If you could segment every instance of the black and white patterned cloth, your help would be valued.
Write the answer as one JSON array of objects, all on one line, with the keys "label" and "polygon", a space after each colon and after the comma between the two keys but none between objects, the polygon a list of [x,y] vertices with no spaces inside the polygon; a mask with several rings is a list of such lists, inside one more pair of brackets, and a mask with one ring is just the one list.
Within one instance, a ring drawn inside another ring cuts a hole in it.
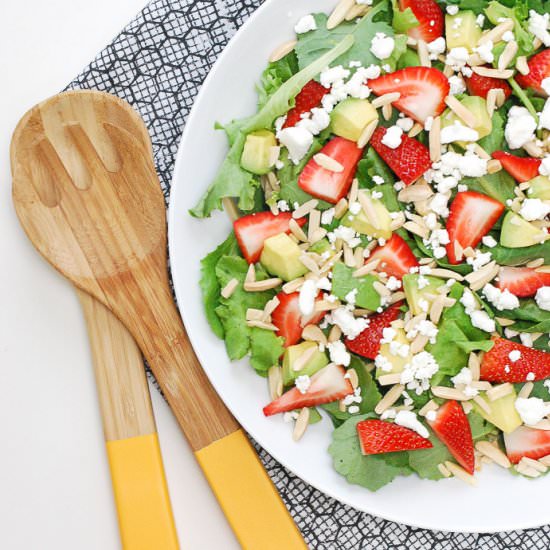
[{"label": "black and white patterned cloth", "polygon": [[[173,167],[183,127],[199,88],[216,59],[231,37],[255,9],[261,4],[263,0],[153,0],[96,58],[68,87],[96,89],[118,95],[133,105],[143,117],[151,134],[156,165],[166,199],[169,195]],[[260,457],[311,549],[324,550],[550,550],[550,525],[530,530],[496,534],[469,534],[436,532],[393,523],[352,509],[319,492],[286,470],[258,446]]]}]

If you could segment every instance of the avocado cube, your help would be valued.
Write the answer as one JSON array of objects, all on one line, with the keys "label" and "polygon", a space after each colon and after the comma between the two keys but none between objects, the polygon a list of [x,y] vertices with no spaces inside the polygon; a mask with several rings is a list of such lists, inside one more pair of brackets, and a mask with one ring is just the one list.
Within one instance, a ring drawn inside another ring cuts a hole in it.
[{"label": "avocado cube", "polygon": [[542,200],[550,200],[550,179],[546,176],[538,176],[529,181],[529,187],[527,190],[527,194],[529,198],[538,198]]},{"label": "avocado cube", "polygon": [[336,135],[354,141],[358,141],[364,128],[371,122],[377,119],[378,115],[376,110],[367,99],[349,98],[339,103],[334,109],[331,114],[331,130]]},{"label": "avocado cube", "polygon": [[260,258],[260,262],[269,273],[286,281],[289,281],[304,275],[308,270],[300,260],[301,251],[296,242],[289,237],[286,233],[281,233],[265,240],[263,250]]},{"label": "avocado cube", "polygon": [[445,28],[447,48],[450,50],[454,48],[461,47],[466,48],[469,52],[473,52],[473,48],[477,45],[482,33],[482,28],[477,24],[475,12],[469,10],[465,11],[460,11],[454,15],[445,15]]},{"label": "avocado cube", "polygon": [[374,238],[380,238],[389,239],[392,234],[391,227],[392,219],[389,212],[383,203],[379,199],[373,198],[369,190],[362,190],[358,192],[366,197],[372,205],[375,217],[375,220],[369,218],[362,208],[357,215],[353,215],[349,212],[343,217],[342,224],[353,228],[356,232],[368,235]]},{"label": "avocado cube", "polygon": [[[478,96],[465,96],[459,102],[467,109],[474,114],[477,121],[473,129],[477,131],[480,139],[490,134],[492,130],[492,122],[488,113],[485,99]],[[457,121],[464,125],[464,123],[451,109],[446,109],[441,118],[442,127],[452,126]],[[468,145],[464,142],[457,142],[458,145],[464,148]]]},{"label": "avocado cube", "polygon": [[241,159],[241,167],[254,174],[261,175],[266,174],[271,168],[270,162],[271,148],[277,145],[276,139],[273,132],[266,130],[258,130],[247,135]]},{"label": "avocado cube", "polygon": [[485,398],[486,403],[490,406],[490,412],[487,412],[474,402],[472,402],[475,410],[484,418],[505,433],[510,433],[523,423],[515,407],[516,395],[515,389],[511,393],[499,398],[494,401]]},{"label": "avocado cube", "polygon": [[[402,280],[403,288],[406,298],[408,304],[412,314],[417,315],[427,311],[425,304],[429,308],[432,302],[431,296],[437,295],[437,289],[446,283],[443,280],[435,277],[415,274],[405,274]],[[422,284],[418,283],[422,280]]]},{"label": "avocado cube", "polygon": [[[412,355],[409,348],[408,353],[404,356],[397,351],[396,353],[392,353],[396,346],[389,343],[385,343],[380,346],[379,354],[381,355],[391,363],[392,367],[391,371],[387,371],[377,368],[376,373],[376,378],[388,374],[393,374],[402,372],[404,370],[404,366],[412,360]],[[409,345],[410,343],[403,328],[396,328],[396,336],[392,341],[402,345]]]},{"label": "avocado cube", "polygon": [[[286,386],[292,384],[297,377],[301,375],[312,375],[327,365],[329,363],[326,353],[319,351],[317,342],[304,341],[302,343],[288,347],[285,351],[283,359],[282,373],[283,377],[283,384]],[[312,356],[299,371],[294,370],[294,362],[308,350],[316,348]]]},{"label": "avocado cube", "polygon": [[510,248],[518,248],[531,246],[542,242],[548,239],[548,234],[512,211],[509,211],[503,219],[500,240],[500,245]]}]

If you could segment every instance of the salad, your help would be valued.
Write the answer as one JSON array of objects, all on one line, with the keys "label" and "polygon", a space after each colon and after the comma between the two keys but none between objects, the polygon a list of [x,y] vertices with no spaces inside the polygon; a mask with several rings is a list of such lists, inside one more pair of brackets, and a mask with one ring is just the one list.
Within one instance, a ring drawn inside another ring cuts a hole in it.
[{"label": "salad", "polygon": [[274,50],[258,85],[257,113],[223,126],[230,149],[213,182],[190,214],[202,218],[223,207],[233,219],[233,232],[201,262],[201,285],[206,315],[214,334],[223,339],[231,361],[250,356],[250,366],[267,381],[265,416],[279,415],[293,427],[293,440],[307,437],[306,429],[328,415],[334,427],[329,452],[336,470],[349,481],[375,491],[402,474],[435,480],[454,476],[475,485],[475,472],[488,462],[530,479],[544,475],[550,467],[550,102],[550,41],[548,4],[542,1],[341,0],[330,15],[320,13],[303,16],[295,24],[296,39]]}]

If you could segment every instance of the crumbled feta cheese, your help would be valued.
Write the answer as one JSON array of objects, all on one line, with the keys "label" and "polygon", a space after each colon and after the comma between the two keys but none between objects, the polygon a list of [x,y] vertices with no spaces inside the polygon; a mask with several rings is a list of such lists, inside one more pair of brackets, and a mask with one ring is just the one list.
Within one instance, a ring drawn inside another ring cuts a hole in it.
[{"label": "crumbled feta cheese", "polygon": [[369,326],[369,320],[361,317],[356,317],[349,310],[344,307],[340,307],[333,311],[330,317],[332,324],[337,325],[342,330],[343,334],[351,340],[355,338],[364,330]]},{"label": "crumbled feta cheese", "polygon": [[442,144],[452,143],[458,141],[474,142],[479,139],[479,135],[477,131],[464,125],[457,121],[452,124],[441,129],[440,139]]},{"label": "crumbled feta cheese", "polygon": [[463,78],[460,76],[454,75],[449,77],[450,95],[456,95],[461,94],[465,92],[466,88]]},{"label": "crumbled feta cheese", "polygon": [[519,213],[524,219],[528,221],[541,220],[545,218],[550,212],[550,205],[537,198],[532,199],[528,198],[523,201]]},{"label": "crumbled feta cheese", "polygon": [[301,34],[318,29],[313,15],[309,14],[302,17],[296,24],[294,28],[296,34]]},{"label": "crumbled feta cheese", "polygon": [[397,412],[395,419],[395,423],[401,426],[405,427],[414,431],[422,437],[427,438],[429,437],[429,433],[426,427],[418,420],[417,416],[414,412],[405,410],[401,410]]},{"label": "crumbled feta cheese", "polygon": [[507,289],[503,291],[489,283],[483,287],[483,294],[492,305],[499,311],[508,310],[513,310],[519,307],[520,304],[518,298]]},{"label": "crumbled feta cheese", "polygon": [[384,183],[384,179],[382,177],[378,175],[374,175],[373,177],[372,175],[372,181],[377,185],[381,185]]},{"label": "crumbled feta cheese", "polygon": [[350,414],[355,414],[359,412],[360,410],[360,408],[356,405],[352,405],[347,409]]},{"label": "crumbled feta cheese", "polygon": [[279,140],[288,150],[288,155],[290,160],[297,165],[307,153],[313,142],[313,135],[307,129],[296,126],[283,129],[277,134]]},{"label": "crumbled feta cheese", "polygon": [[502,36],[502,40],[505,42],[509,42],[515,39],[515,35],[514,35],[513,31],[510,30],[505,32],[504,33]]},{"label": "crumbled feta cheese", "polygon": [[[538,129],[550,129],[550,99],[547,99],[541,113],[539,113],[539,122]],[[546,78],[548,84],[547,88],[550,89],[550,78]]]},{"label": "crumbled feta cheese", "polygon": [[508,355],[509,358],[511,362],[515,362],[519,360],[521,357],[521,351],[517,350],[512,350]]},{"label": "crumbled feta cheese", "polygon": [[332,222],[334,218],[335,213],[335,209],[332,207],[322,212],[321,217],[321,224],[324,225],[330,225]]},{"label": "crumbled feta cheese", "polygon": [[450,15],[455,15],[458,13],[459,9],[457,5],[447,5],[446,10],[446,12]]},{"label": "crumbled feta cheese", "polygon": [[529,10],[528,30],[546,46],[546,47],[550,46],[550,34],[548,30],[550,15],[549,13],[545,13],[542,15],[538,13],[534,10]]},{"label": "crumbled feta cheese", "polygon": [[536,397],[522,398],[518,397],[515,402],[515,407],[523,422],[528,425],[534,425],[541,421],[546,415],[550,413],[550,403],[545,402],[541,399]]},{"label": "crumbled feta cheese", "polygon": [[429,204],[429,208],[438,215],[444,218],[448,217],[449,213],[448,205],[449,195],[441,193],[436,193],[431,200]]},{"label": "crumbled feta cheese", "polygon": [[395,42],[393,37],[389,36],[381,32],[377,32],[372,40],[370,50],[372,54],[376,57],[381,60],[389,58],[392,54],[395,46]]},{"label": "crumbled feta cheese", "polygon": [[550,311],[550,286],[541,286],[537,291],[535,296],[535,300],[539,308],[546,311]]},{"label": "crumbled feta cheese", "polygon": [[546,155],[542,160],[540,165],[539,166],[539,173],[542,175],[546,176],[550,176],[550,155]]},{"label": "crumbled feta cheese", "polygon": [[275,121],[274,125],[277,133],[281,130],[283,126],[286,121],[287,116],[285,114],[284,116],[278,117]]},{"label": "crumbled feta cheese", "polygon": [[424,122],[424,130],[428,132],[431,130],[433,124],[433,120],[434,120],[433,116],[427,116]]},{"label": "crumbled feta cheese", "polygon": [[482,29],[485,21],[485,17],[483,14],[479,14],[476,19],[476,24]]},{"label": "crumbled feta cheese", "polygon": [[401,145],[403,133],[403,129],[398,126],[390,126],[386,131],[382,139],[382,144],[383,144],[392,149],[395,149]]},{"label": "crumbled feta cheese", "polygon": [[285,200],[279,200],[277,203],[277,208],[278,208],[280,212],[288,212],[290,209],[288,202]]},{"label": "crumbled feta cheese", "polygon": [[455,376],[451,378],[451,382],[456,386],[463,385],[469,385],[472,381],[472,373],[470,369],[464,366],[459,373]]},{"label": "crumbled feta cheese", "polygon": [[482,310],[476,310],[470,315],[471,321],[473,326],[482,330],[486,332],[491,333],[496,330],[495,321],[489,317],[486,311]]},{"label": "crumbled feta cheese", "polygon": [[427,47],[429,54],[430,59],[436,60],[440,54],[444,53],[446,49],[446,45],[445,38],[439,37],[434,40],[428,43]]},{"label": "crumbled feta cheese", "polygon": [[466,260],[469,265],[471,265],[474,271],[477,271],[487,264],[492,261],[492,255],[490,251],[484,253],[475,248],[474,257],[468,257]]},{"label": "crumbled feta cheese", "polygon": [[537,125],[536,121],[525,107],[514,106],[509,109],[508,118],[505,129],[505,138],[508,144],[511,149],[516,149],[520,148],[534,138],[534,133],[536,129]]},{"label": "crumbled feta cheese", "polygon": [[550,77],[545,77],[541,82],[541,87],[549,96],[550,94]]},{"label": "crumbled feta cheese", "polygon": [[361,99],[365,99],[370,96],[371,91],[365,83],[369,78],[370,70],[360,66],[350,79],[346,82],[345,87],[347,94],[354,98]]},{"label": "crumbled feta cheese", "polygon": [[490,248],[492,248],[496,246],[498,244],[496,240],[490,235],[487,235],[482,238],[482,243],[486,246]]},{"label": "crumbled feta cheese", "polygon": [[451,66],[454,70],[458,70],[465,65],[469,58],[469,54],[468,50],[464,47],[457,47],[451,49],[448,53],[446,57],[445,64]]},{"label": "crumbled feta cheese", "polygon": [[329,113],[325,109],[321,108],[312,108],[310,116],[303,118],[296,124],[297,127],[301,127],[309,131],[313,136],[318,134],[329,126],[331,121]]},{"label": "crumbled feta cheese", "polygon": [[374,362],[377,369],[379,369],[383,372],[391,372],[393,369],[393,365],[389,359],[387,359],[384,355],[380,354],[378,354],[375,358]]},{"label": "crumbled feta cheese", "polygon": [[342,84],[345,79],[349,77],[350,71],[342,66],[343,65],[339,65],[331,68],[328,68],[321,72],[320,77],[320,83],[326,88],[331,88],[335,84]]},{"label": "crumbled feta cheese", "polygon": [[385,286],[391,291],[395,291],[401,288],[401,281],[395,277],[394,276],[390,276]]},{"label": "crumbled feta cheese", "polygon": [[519,336],[522,344],[528,347],[532,347],[533,346],[533,342],[532,335],[529,333],[519,333]]},{"label": "crumbled feta cheese", "polygon": [[309,376],[307,375],[301,375],[296,378],[295,383],[296,388],[303,394],[307,393],[307,392],[311,385],[311,380]]},{"label": "crumbled feta cheese", "polygon": [[397,118],[396,125],[398,126],[403,130],[401,131],[407,132],[411,130],[414,124],[414,122],[411,118],[407,117]]},{"label": "crumbled feta cheese", "polygon": [[477,53],[478,53],[482,60],[488,63],[492,63],[494,60],[494,56],[492,52],[494,46],[492,40],[488,40],[483,43],[477,47],[472,50]]},{"label": "crumbled feta cheese", "polygon": [[429,388],[429,381],[434,374],[439,370],[439,366],[434,357],[428,351],[422,351],[412,357],[412,360],[404,365],[404,369],[401,375],[400,381],[407,389],[414,390],[418,395]]},{"label": "crumbled feta cheese", "polygon": [[299,310],[303,316],[309,316],[313,313],[314,309],[315,299],[318,293],[317,284],[314,279],[307,279],[303,284],[300,289],[299,294]]},{"label": "crumbled feta cheese", "polygon": [[390,327],[384,327],[382,333],[382,339],[380,340],[381,344],[388,343],[388,344],[394,340],[397,334],[396,330],[394,328]]},{"label": "crumbled feta cheese", "polygon": [[488,160],[483,158],[472,152],[467,151],[463,158],[464,163],[460,166],[460,170],[463,176],[468,177],[481,177],[487,174],[487,166]]},{"label": "crumbled feta cheese", "polygon": [[350,203],[348,208],[352,215],[357,215],[360,213],[361,209],[362,208],[360,203],[357,201],[355,201]]},{"label": "crumbled feta cheese", "polygon": [[397,411],[394,410],[396,409],[387,409],[380,415],[380,419],[382,420],[395,419],[396,415],[397,415]]},{"label": "crumbled feta cheese", "polygon": [[336,340],[338,341],[328,343],[328,348],[330,360],[338,365],[349,366],[351,360],[351,356],[347,349],[345,345],[342,341]]},{"label": "crumbled feta cheese", "polygon": [[357,288],[354,288],[345,295],[344,300],[348,303],[354,305],[356,301],[358,290]]},{"label": "crumbled feta cheese", "polygon": [[343,241],[347,243],[350,248],[354,248],[361,243],[361,239],[357,235],[354,229],[348,226],[340,225],[334,229],[334,231],[327,234],[327,238],[329,239],[329,242],[334,243],[337,239],[341,239]]}]

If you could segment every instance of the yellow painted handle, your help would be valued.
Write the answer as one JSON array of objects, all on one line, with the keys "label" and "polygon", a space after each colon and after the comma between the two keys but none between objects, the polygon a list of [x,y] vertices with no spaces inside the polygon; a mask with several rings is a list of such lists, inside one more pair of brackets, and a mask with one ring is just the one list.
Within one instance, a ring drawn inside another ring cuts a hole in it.
[{"label": "yellow painted handle", "polygon": [[157,434],[154,433],[125,439],[107,441],[107,449],[116,503],[123,550],[149,550],[153,549],[178,550],[179,546],[165,477]]},{"label": "yellow painted handle", "polygon": [[194,453],[232,528],[244,550],[307,550],[307,546],[253,448],[241,429]]}]

